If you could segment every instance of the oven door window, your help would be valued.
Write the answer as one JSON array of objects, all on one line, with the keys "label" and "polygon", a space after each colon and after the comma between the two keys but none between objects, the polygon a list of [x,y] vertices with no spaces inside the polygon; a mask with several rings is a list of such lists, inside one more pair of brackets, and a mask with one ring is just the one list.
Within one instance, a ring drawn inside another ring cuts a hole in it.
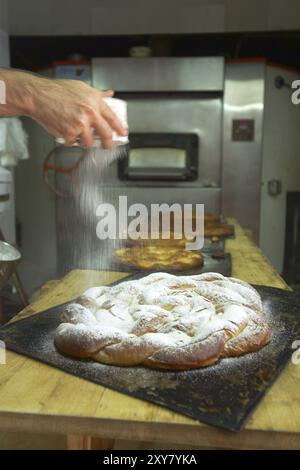
[{"label": "oven door window", "polygon": [[131,149],[129,152],[129,168],[134,169],[141,168],[155,168],[168,169],[173,168],[182,169],[186,168],[186,150],[182,149],[168,148],[162,148],[155,147],[151,148],[147,148]]},{"label": "oven door window", "polygon": [[134,138],[130,137],[130,146],[126,158],[120,160],[119,169],[119,175],[121,179],[136,180],[191,180],[197,178],[198,148],[198,137],[194,134],[134,134]]}]

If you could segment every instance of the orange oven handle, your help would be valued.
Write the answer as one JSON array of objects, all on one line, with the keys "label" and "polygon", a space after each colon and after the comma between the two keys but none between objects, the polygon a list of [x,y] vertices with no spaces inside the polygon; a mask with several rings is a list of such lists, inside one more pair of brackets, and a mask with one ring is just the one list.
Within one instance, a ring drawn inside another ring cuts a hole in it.
[{"label": "orange oven handle", "polygon": [[45,182],[50,189],[56,194],[61,197],[71,197],[71,195],[67,195],[56,189],[51,183],[48,178],[49,171],[53,171],[57,173],[65,174],[69,174],[71,177],[72,183],[74,190],[74,194],[78,196],[78,182],[75,171],[79,166],[84,156],[84,154],[81,156],[73,167],[66,167],[52,163],[48,163],[56,151],[61,146],[56,146],[49,152],[44,161],[43,166],[43,177]]}]

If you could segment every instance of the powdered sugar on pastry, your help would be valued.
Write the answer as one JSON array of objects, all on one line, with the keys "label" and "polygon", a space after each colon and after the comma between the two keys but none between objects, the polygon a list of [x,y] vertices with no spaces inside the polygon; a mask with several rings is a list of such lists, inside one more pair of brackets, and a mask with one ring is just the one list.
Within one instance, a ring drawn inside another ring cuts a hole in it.
[{"label": "powdered sugar on pastry", "polygon": [[62,315],[62,324],[56,329],[55,342],[57,349],[65,354],[77,357],[89,357],[104,363],[127,366],[142,364],[158,368],[178,369],[182,370],[210,365],[223,356],[235,356],[259,349],[269,341],[270,335],[268,326],[265,319],[260,298],[254,288],[242,281],[232,278],[227,278],[217,273],[208,273],[191,276],[177,276],[165,273],[154,273],[138,280],[124,282],[112,287],[97,287],[89,289],[80,296],[75,303],[69,304]]}]

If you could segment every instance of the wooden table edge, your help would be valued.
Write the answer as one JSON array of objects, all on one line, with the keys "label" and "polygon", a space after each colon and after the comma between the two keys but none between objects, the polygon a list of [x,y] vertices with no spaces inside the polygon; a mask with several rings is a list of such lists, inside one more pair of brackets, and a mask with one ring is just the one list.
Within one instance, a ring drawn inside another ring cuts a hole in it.
[{"label": "wooden table edge", "polygon": [[[279,431],[264,431],[253,429],[246,429],[237,433],[209,426],[199,426],[176,423],[132,421],[127,421],[124,427],[124,420],[118,420],[68,416],[64,415],[56,415],[38,414],[38,420],[35,414],[20,414],[17,419],[14,412],[0,412],[1,429],[10,432],[28,432],[46,434],[53,434],[98,437],[102,439],[116,439],[136,441],[145,441],[169,443],[180,445],[190,445],[202,447],[234,449],[299,450],[300,446],[300,434],[291,432]],[[266,446],[266,433],[268,437]]]}]

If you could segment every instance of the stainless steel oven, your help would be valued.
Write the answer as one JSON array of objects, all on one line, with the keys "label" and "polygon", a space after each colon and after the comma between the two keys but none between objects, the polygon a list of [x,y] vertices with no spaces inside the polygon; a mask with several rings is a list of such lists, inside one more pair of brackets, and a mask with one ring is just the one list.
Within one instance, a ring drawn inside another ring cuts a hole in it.
[{"label": "stainless steel oven", "polygon": [[125,159],[114,163],[107,168],[104,184],[110,187],[110,193],[116,195],[123,194],[128,197],[128,203],[142,203],[147,206],[153,203],[205,203],[207,211],[221,212],[221,179],[222,106],[224,82],[224,59],[220,57],[213,58],[152,58],[146,59],[124,58],[98,58],[93,60],[93,84],[97,89],[112,88],[116,90],[116,96],[126,100],[128,104],[129,139],[130,143]]}]

